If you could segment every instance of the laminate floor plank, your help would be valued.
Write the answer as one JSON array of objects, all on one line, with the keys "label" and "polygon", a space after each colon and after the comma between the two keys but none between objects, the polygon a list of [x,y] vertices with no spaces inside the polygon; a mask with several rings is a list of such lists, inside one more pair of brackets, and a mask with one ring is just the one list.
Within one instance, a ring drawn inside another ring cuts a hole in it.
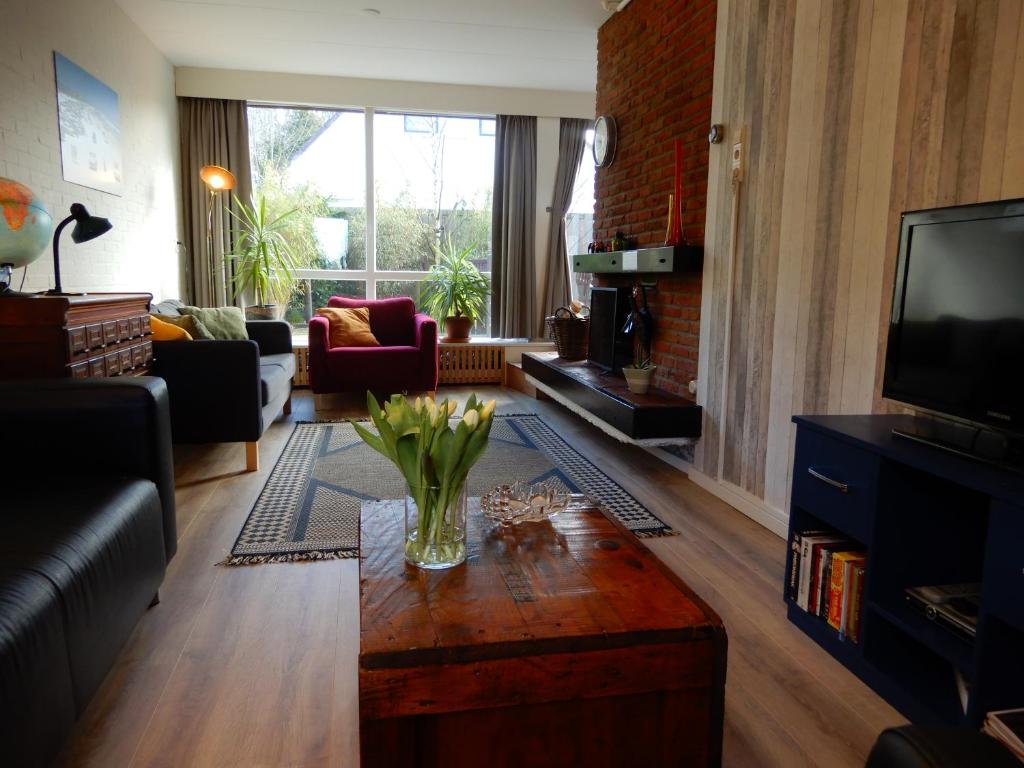
[{"label": "laminate floor plank", "polygon": [[[358,565],[356,559],[229,568],[215,566],[227,553],[297,422],[366,417],[362,397],[334,399],[329,410],[316,411],[311,393],[296,391],[291,415],[273,424],[260,442],[261,470],[245,474],[241,445],[180,446],[175,449],[179,547],[161,591],[162,602],[143,617],[109,676],[85,713],[60,762],[66,766],[354,766],[358,764]],[[471,392],[497,399],[499,413],[539,412],[565,440],[681,534],[645,542],[723,617],[729,638],[724,757],[727,766],[861,766],[877,732],[904,720],[787,620],[780,593],[785,561],[785,542],[688,480],[683,472],[641,449],[617,443],[556,404],[497,387],[445,387],[437,393],[462,401]]]}]

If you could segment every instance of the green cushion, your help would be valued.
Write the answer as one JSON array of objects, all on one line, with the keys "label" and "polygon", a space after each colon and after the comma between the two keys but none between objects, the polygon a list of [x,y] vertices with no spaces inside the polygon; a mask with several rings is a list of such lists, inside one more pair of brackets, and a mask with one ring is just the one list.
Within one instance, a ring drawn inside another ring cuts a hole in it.
[{"label": "green cushion", "polygon": [[185,315],[178,316],[153,313],[155,317],[165,322],[182,328],[188,332],[194,340],[211,340],[216,338],[210,330],[196,317]]},{"label": "green cushion", "polygon": [[242,310],[236,307],[203,308],[184,306],[179,310],[183,315],[195,318],[208,329],[215,339],[226,340],[245,340],[249,339]]}]

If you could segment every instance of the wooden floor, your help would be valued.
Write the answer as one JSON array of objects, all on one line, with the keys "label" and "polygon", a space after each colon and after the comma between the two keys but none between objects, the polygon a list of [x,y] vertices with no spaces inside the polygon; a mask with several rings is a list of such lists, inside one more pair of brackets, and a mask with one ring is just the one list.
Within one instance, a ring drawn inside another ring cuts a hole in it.
[{"label": "wooden floor", "polygon": [[[356,766],[357,762],[358,567],[355,560],[229,568],[214,565],[226,555],[288,437],[294,421],[355,415],[359,407],[316,413],[309,392],[298,391],[293,414],[272,425],[261,442],[261,470],[245,474],[243,445],[194,446],[175,451],[179,547],[161,591],[162,602],[145,615],[82,720],[60,764],[103,768],[137,766]],[[861,766],[878,732],[903,718],[786,621],[780,594],[785,554],[785,542],[688,481],[684,474],[639,449],[621,446],[554,404],[535,401],[510,390],[475,390],[499,400],[499,412],[540,412],[559,433],[682,535],[645,541],[722,616],[729,638],[724,755],[728,766]],[[451,388],[439,394],[464,397],[470,390]]]}]

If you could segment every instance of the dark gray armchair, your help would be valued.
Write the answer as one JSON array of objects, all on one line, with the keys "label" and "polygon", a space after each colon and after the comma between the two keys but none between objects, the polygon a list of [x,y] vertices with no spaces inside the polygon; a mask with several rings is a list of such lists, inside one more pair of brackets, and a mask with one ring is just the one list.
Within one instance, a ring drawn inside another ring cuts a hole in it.
[{"label": "dark gray armchair", "polygon": [[[248,471],[256,471],[259,463],[258,441],[268,426],[280,415],[290,413],[292,380],[296,371],[289,324],[279,321],[248,321],[246,325],[249,336],[248,340],[155,341],[152,373],[166,381],[170,395],[172,437],[174,443],[242,442],[246,444],[246,462]],[[153,309],[166,315],[168,307],[164,304]]]}]

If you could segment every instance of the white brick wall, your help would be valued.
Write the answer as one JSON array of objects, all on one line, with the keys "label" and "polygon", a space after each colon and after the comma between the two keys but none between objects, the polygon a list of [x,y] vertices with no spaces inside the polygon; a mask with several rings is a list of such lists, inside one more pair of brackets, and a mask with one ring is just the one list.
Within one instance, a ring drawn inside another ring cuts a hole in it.
[{"label": "white brick wall", "polygon": [[[62,280],[66,290],[107,291],[127,290],[152,292],[157,299],[180,296],[181,270],[176,242],[180,239],[177,114],[173,67],[112,0],[0,0],[0,175],[28,185],[43,201],[56,223],[67,215],[71,203],[82,202],[91,213],[111,219],[115,229],[93,241],[76,246],[66,230],[61,242]],[[123,196],[116,196],[63,181],[62,177],[53,60],[55,49],[118,92],[125,182]],[[52,255],[49,249],[28,268],[25,291],[43,290],[53,285]],[[21,270],[15,273],[15,288],[21,281]]]}]

